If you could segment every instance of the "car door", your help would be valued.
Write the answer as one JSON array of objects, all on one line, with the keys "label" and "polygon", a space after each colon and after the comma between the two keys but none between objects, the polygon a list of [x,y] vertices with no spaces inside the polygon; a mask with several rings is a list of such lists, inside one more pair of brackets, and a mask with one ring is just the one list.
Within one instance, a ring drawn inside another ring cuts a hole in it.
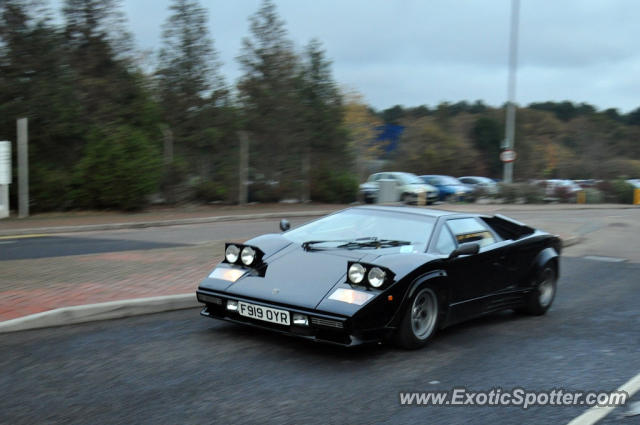
[{"label": "car door", "polygon": [[[482,313],[491,305],[493,295],[504,287],[507,281],[503,272],[506,250],[506,246],[493,231],[483,222],[475,217],[449,218],[441,228],[433,249],[446,256],[446,250],[456,247],[463,243],[474,242],[480,244],[480,250],[476,255],[461,256],[447,261],[447,272],[451,282],[450,307],[450,322],[458,322]],[[452,242],[445,242],[448,238]]]}]

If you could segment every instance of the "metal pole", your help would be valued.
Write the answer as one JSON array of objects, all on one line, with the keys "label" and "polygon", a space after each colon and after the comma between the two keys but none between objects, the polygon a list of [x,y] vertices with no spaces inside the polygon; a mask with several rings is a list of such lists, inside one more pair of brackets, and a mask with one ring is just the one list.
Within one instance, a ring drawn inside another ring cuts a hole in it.
[{"label": "metal pole", "polygon": [[240,205],[246,204],[248,200],[248,189],[247,182],[248,178],[249,150],[249,139],[247,133],[241,130],[238,134],[240,142],[239,175],[239,194],[238,201]]},{"label": "metal pole", "polygon": [[[506,149],[513,149],[515,136],[515,124],[516,112],[515,101],[516,83],[517,61],[518,32],[519,18],[520,0],[512,0],[511,29],[510,39],[509,62],[508,93],[508,100],[506,108],[505,148]],[[504,165],[503,181],[510,184],[513,180],[513,162],[506,162]]]},{"label": "metal pole", "polygon": [[0,141],[0,218],[6,218],[10,216],[9,193],[9,186],[12,180],[11,163],[12,156],[11,155],[11,142],[7,141]]},{"label": "metal pole", "polygon": [[28,123],[27,118],[21,118],[17,120],[17,137],[18,171],[18,194],[19,218],[24,218],[29,216],[29,181],[28,158]]}]

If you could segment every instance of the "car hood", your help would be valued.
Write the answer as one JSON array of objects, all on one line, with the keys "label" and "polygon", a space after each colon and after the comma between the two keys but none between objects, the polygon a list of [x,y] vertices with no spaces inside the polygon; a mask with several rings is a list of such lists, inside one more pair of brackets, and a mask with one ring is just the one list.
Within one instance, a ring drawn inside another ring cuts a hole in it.
[{"label": "car hood", "polygon": [[234,282],[213,278],[207,278],[200,284],[201,288],[224,292],[230,295],[311,309],[319,308],[324,310],[339,312],[344,314],[353,313],[358,307],[320,305],[335,287],[345,286],[348,261],[360,261],[383,266],[392,270],[398,278],[412,271],[418,264],[422,264],[433,257],[423,253],[401,254],[395,252],[383,253],[379,250],[328,250],[306,251],[298,244],[290,241],[280,235],[266,235],[245,242],[246,244],[260,248],[265,254],[263,261],[267,264],[263,273],[247,273]]},{"label": "car hood", "polygon": [[266,265],[263,275],[256,273],[247,273],[234,282],[230,282],[219,279],[206,278],[199,286],[203,288],[223,291],[229,294],[250,298],[313,309],[317,306],[332,288],[339,282],[345,279],[348,261],[357,261],[367,254],[360,251],[333,250],[321,251],[305,251],[301,246],[290,241],[279,235],[266,235],[245,242],[246,244],[260,248],[265,254],[263,261]]}]

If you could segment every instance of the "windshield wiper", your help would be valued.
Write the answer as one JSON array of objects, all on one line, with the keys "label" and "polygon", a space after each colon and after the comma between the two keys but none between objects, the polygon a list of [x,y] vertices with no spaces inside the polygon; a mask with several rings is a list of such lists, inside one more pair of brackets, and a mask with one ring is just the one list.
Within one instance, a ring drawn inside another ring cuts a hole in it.
[{"label": "windshield wiper", "polygon": [[411,242],[407,241],[384,239],[381,240],[376,237],[364,237],[366,238],[361,238],[349,240],[327,240],[307,241],[302,244],[303,249],[308,250],[317,250],[330,249],[331,247],[319,248],[312,245],[327,243],[342,243],[342,244],[331,248],[338,249],[346,249],[369,248],[381,248],[394,247],[406,245],[411,245]]},{"label": "windshield wiper", "polygon": [[373,248],[377,249],[382,248],[402,246],[407,245],[411,245],[411,242],[407,241],[393,240],[384,240],[372,240],[367,242],[351,241],[342,245],[340,245],[336,248],[352,249],[363,248]]},{"label": "windshield wiper", "polygon": [[352,239],[330,240],[314,240],[306,241],[302,243],[302,248],[306,250],[315,249],[324,249],[322,248],[316,248],[311,246],[314,245],[328,243],[346,243],[346,244],[350,243],[373,242],[379,239],[376,237],[364,237],[362,238]]}]

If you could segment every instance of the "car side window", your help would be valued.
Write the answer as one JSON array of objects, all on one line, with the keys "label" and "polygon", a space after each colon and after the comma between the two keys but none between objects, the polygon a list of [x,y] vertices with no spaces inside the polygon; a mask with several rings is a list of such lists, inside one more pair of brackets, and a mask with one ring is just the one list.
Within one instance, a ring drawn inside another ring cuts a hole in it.
[{"label": "car side window", "polygon": [[492,232],[490,231],[488,227],[475,218],[463,218],[459,219],[451,219],[446,222],[454,235],[457,242],[459,244],[470,242],[477,242],[482,247],[490,245],[496,242]]},{"label": "car side window", "polygon": [[440,231],[435,247],[436,252],[445,255],[449,255],[456,247],[456,243],[449,229],[445,226],[443,226]]}]

